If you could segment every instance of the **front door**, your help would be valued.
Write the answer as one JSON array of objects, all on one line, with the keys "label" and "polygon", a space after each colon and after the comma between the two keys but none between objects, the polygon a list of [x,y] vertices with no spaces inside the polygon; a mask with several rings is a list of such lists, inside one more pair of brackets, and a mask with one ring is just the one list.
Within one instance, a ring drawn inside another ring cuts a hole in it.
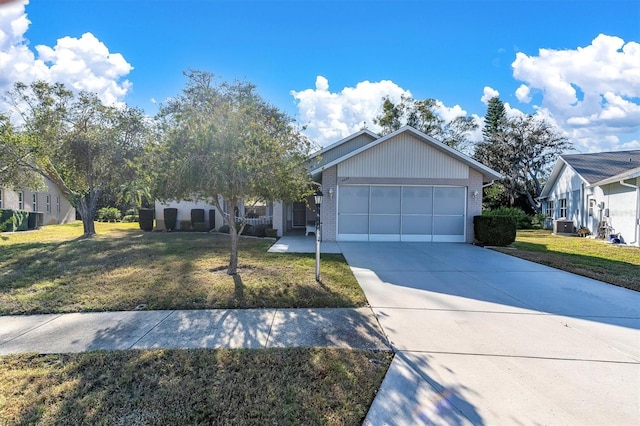
[{"label": "front door", "polygon": [[292,227],[306,227],[306,212],[307,208],[305,202],[294,202],[292,206]]}]

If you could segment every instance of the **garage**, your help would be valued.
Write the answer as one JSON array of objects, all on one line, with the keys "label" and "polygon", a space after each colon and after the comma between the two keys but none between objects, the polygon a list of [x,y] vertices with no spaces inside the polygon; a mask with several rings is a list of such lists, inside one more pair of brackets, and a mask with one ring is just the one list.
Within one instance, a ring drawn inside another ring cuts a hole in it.
[{"label": "garage", "polygon": [[397,185],[339,185],[337,201],[337,236],[339,241],[404,241],[437,242],[465,242],[466,194],[466,187],[455,186]]}]

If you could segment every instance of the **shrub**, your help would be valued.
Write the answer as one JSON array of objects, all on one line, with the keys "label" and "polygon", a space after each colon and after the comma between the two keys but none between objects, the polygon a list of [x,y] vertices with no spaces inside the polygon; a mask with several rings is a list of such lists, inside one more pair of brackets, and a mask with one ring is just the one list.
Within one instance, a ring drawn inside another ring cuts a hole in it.
[{"label": "shrub", "polygon": [[501,207],[496,209],[482,212],[484,216],[505,216],[510,217],[514,219],[516,223],[517,229],[530,229],[532,225],[531,217],[522,210],[518,208]]},{"label": "shrub", "polygon": [[229,234],[229,226],[227,225],[222,225],[218,230],[218,232],[223,233]]},{"label": "shrub", "polygon": [[169,231],[174,230],[176,229],[177,221],[177,208],[165,208],[163,211],[164,213],[165,229]]},{"label": "shrub", "polygon": [[139,216],[137,215],[126,215],[122,218],[122,222],[128,223],[137,222],[139,221]]},{"label": "shrub", "polygon": [[190,231],[191,229],[191,221],[187,220],[182,220],[180,221],[179,222],[179,227],[178,229],[182,231]]},{"label": "shrub", "polygon": [[506,246],[514,242],[516,237],[516,222],[514,217],[506,216],[474,216],[474,229],[475,237],[482,245],[501,246]]},{"label": "shrub", "polygon": [[209,230],[207,225],[206,222],[197,222],[193,223],[193,230],[199,232],[205,232]]},{"label": "shrub", "polygon": [[266,228],[265,231],[265,236],[271,238],[277,238],[277,230],[272,228]]},{"label": "shrub", "polygon": [[98,216],[98,221],[103,222],[116,222],[120,220],[121,216],[121,212],[117,208],[113,207],[106,207],[98,210],[97,214]]},{"label": "shrub", "polygon": [[260,224],[259,225],[255,225],[253,228],[253,234],[257,237],[264,238],[266,234],[265,233],[266,229],[270,228],[270,225]]},{"label": "shrub", "polygon": [[152,231],[153,229],[154,217],[155,209],[139,209],[139,225],[141,230],[148,231]]},{"label": "shrub", "polygon": [[27,230],[28,226],[29,212],[21,210],[0,209],[0,232],[11,232]]},{"label": "shrub", "polygon": [[546,216],[544,213],[535,213],[531,219],[531,224],[533,228],[540,229],[544,227]]}]

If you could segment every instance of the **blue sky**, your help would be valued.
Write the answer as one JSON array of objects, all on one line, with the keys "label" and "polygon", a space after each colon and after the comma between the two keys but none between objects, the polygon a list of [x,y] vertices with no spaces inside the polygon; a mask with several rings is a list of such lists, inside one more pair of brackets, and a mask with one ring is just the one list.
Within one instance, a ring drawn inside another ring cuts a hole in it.
[{"label": "blue sky", "polygon": [[557,125],[573,142],[579,152],[640,148],[640,2],[621,0],[528,1],[476,0],[397,1],[355,0],[332,1],[78,0],[34,1],[18,0],[0,7],[0,89],[6,90],[14,81],[38,78],[60,80],[79,89],[95,90],[108,102],[123,102],[140,107],[152,115],[157,111],[157,103],[179,92],[185,81],[181,72],[188,68],[210,71],[227,80],[245,79],[257,84],[261,95],[308,126],[308,134],[321,145],[331,143],[359,129],[365,120],[370,128],[382,95],[397,98],[407,91],[417,99],[434,98],[441,102],[440,113],[447,119],[459,114],[477,116],[480,124],[489,96],[499,94],[511,113],[536,113]]}]

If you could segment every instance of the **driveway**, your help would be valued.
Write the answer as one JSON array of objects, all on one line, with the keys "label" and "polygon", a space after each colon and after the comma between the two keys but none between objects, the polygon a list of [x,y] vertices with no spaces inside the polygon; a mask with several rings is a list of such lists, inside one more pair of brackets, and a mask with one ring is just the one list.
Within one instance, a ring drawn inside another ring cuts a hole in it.
[{"label": "driveway", "polygon": [[365,422],[370,425],[461,424],[491,425],[550,424],[637,425],[640,420],[640,293],[634,292],[467,244],[423,243],[340,243],[340,247],[397,354]]}]

